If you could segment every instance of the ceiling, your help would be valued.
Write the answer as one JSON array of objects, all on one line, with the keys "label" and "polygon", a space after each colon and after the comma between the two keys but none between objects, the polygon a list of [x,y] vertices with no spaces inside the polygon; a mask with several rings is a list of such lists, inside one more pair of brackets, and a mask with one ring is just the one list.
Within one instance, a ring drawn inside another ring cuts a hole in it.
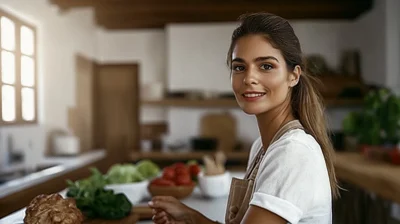
[{"label": "ceiling", "polygon": [[371,9],[373,0],[48,0],[52,3],[57,5],[62,11],[84,7],[92,7],[95,11],[95,18],[98,25],[108,29],[132,29],[155,28],[164,28],[166,24],[175,23],[197,23],[220,22],[231,22],[236,21],[241,14],[248,12],[270,12],[281,16],[287,19],[355,19],[363,13]]}]

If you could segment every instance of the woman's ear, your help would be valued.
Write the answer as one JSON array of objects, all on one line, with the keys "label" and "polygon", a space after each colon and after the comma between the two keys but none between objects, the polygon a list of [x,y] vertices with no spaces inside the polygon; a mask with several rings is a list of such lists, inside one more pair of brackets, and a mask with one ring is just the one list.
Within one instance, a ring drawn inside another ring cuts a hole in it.
[{"label": "woman's ear", "polygon": [[296,86],[298,84],[302,71],[301,67],[298,65],[297,64],[293,70],[290,75],[289,86],[292,87]]}]

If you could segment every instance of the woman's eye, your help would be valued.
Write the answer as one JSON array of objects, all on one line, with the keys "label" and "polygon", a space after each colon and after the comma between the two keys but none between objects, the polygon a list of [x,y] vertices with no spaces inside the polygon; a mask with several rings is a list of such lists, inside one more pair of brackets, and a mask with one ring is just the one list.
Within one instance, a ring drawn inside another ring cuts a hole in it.
[{"label": "woman's eye", "polygon": [[232,67],[232,70],[235,71],[243,71],[245,69],[244,66],[236,65]]},{"label": "woman's eye", "polygon": [[261,67],[261,69],[265,70],[269,70],[273,68],[270,64],[263,64],[259,67]]}]

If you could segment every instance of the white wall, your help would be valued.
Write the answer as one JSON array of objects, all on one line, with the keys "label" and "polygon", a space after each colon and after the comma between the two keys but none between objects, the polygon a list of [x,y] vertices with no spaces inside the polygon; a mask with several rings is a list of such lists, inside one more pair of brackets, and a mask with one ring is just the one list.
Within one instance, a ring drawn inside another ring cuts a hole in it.
[{"label": "white wall", "polygon": [[231,34],[235,27],[235,24],[227,23],[220,23],[216,24],[187,24],[181,25],[177,24],[166,26],[167,46],[168,50],[166,55],[168,76],[168,89],[173,91],[180,90],[198,90],[205,91],[209,90],[225,91],[231,91],[229,76],[229,72],[225,62]]},{"label": "white wall", "polygon": [[[96,38],[95,34],[96,28],[93,21],[93,13],[90,9],[80,10],[75,10],[67,14],[60,16],[56,6],[50,6],[48,0],[0,0],[0,8],[14,14],[36,26],[38,34],[38,76],[39,82],[38,87],[39,125],[3,127],[0,129],[2,138],[0,143],[4,143],[3,139],[9,134],[13,135],[15,142],[15,147],[19,149],[26,149],[28,142],[32,139],[33,149],[39,156],[43,155],[43,151],[45,148],[45,141],[46,132],[54,128],[67,129],[67,108],[75,105],[75,55],[79,53],[85,56],[93,58],[96,53],[95,48]],[[4,147],[0,147],[0,153],[4,151]],[[5,159],[4,153],[0,158]]]},{"label": "white wall", "polygon": [[386,50],[387,48],[386,56],[387,60],[386,62],[388,79],[387,77],[387,85],[396,91],[400,94],[400,12],[400,0],[387,0],[385,10],[386,8],[386,33],[385,31],[386,37]]},{"label": "white wall", "polygon": [[[150,83],[159,82],[163,83],[165,86],[166,79],[165,36],[165,32],[161,30],[131,31],[108,32],[100,29],[97,33],[97,49],[99,61],[103,63],[139,63],[139,68],[140,82],[142,85]],[[141,122],[165,120],[165,114],[163,109],[157,108],[150,108],[146,107],[141,110]]]}]

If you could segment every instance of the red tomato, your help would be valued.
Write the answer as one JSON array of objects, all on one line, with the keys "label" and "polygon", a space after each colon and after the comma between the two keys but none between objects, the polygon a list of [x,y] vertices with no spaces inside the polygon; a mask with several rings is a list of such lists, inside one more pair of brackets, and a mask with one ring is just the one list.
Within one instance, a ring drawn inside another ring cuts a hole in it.
[{"label": "red tomato", "polygon": [[176,176],[181,175],[190,175],[189,169],[186,167],[176,167],[175,170]]},{"label": "red tomato", "polygon": [[192,183],[192,181],[190,175],[186,174],[180,174],[182,175],[177,175],[175,181],[176,185],[191,185]]},{"label": "red tomato", "polygon": [[175,185],[174,181],[161,178],[157,178],[153,180],[150,183],[150,185],[159,186],[175,186]]},{"label": "red tomato", "polygon": [[186,167],[186,165],[184,163],[180,162],[176,163],[172,166],[176,168],[182,167]]},{"label": "red tomato", "polygon": [[390,162],[397,165],[400,165],[400,154],[397,148],[394,149],[389,152],[390,160]]},{"label": "red tomato", "polygon": [[174,180],[176,175],[175,173],[175,169],[171,167],[165,167],[163,170],[162,178],[163,177],[165,179],[170,180]]},{"label": "red tomato", "polygon": [[189,170],[190,174],[192,177],[196,177],[201,171],[201,170],[200,166],[196,164],[193,164],[189,166]]}]

